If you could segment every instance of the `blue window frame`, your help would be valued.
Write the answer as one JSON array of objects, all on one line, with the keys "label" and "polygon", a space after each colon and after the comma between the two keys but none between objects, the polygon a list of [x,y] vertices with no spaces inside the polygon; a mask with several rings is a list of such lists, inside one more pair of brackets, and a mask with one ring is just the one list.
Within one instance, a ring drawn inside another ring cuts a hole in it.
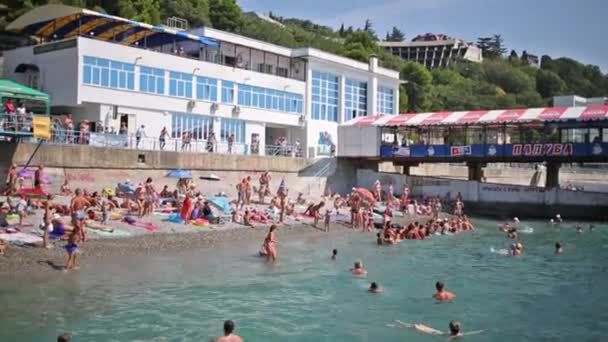
[{"label": "blue window frame", "polygon": [[234,82],[224,81],[222,81],[222,90],[221,99],[222,103],[234,104]]},{"label": "blue window frame", "polygon": [[345,84],[344,120],[350,120],[362,116],[367,116],[367,83],[355,80],[346,79]]},{"label": "blue window frame", "polygon": [[337,122],[338,120],[338,104],[339,92],[338,77],[329,73],[314,71],[312,73],[312,120],[321,120]]},{"label": "blue window frame", "polygon": [[176,72],[169,72],[169,95],[172,96],[181,97],[192,98],[192,81],[193,77],[191,74]]},{"label": "blue window frame", "polygon": [[110,88],[128,90],[134,90],[135,86],[135,68],[133,64],[120,62],[111,60],[88,56],[84,56],[83,61],[83,84],[92,85]]},{"label": "blue window frame", "polygon": [[165,72],[163,69],[159,69],[150,67],[140,66],[139,70],[140,72],[140,82],[139,87],[141,92],[151,93],[163,95],[165,94]]},{"label": "blue window frame", "polygon": [[184,113],[172,113],[172,125],[171,134],[172,138],[181,138],[184,132],[192,133],[193,139],[201,140],[205,140],[213,130],[213,118],[208,116],[188,114]]},{"label": "blue window frame", "polygon": [[263,109],[284,112],[301,114],[303,111],[303,95],[265,88],[240,84],[237,85],[238,91],[237,102],[239,105]]},{"label": "blue window frame", "polygon": [[381,86],[379,86],[377,90],[377,109],[376,107],[377,114],[382,114],[391,115],[395,114],[394,111],[394,91],[392,88]]},{"label": "blue window frame", "polygon": [[235,138],[235,142],[241,143],[245,143],[245,123],[243,120],[235,119],[221,118],[221,126],[220,137],[221,141],[226,141],[231,134],[234,134]]},{"label": "blue window frame", "polygon": [[213,101],[217,101],[217,85],[218,81],[217,79],[197,76],[196,79],[197,84],[196,87],[196,98],[199,100]]}]

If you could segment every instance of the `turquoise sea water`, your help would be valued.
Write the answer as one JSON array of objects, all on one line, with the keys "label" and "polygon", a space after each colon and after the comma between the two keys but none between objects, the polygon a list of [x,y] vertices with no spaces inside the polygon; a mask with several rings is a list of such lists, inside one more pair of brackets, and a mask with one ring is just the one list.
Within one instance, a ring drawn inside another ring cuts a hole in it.
[{"label": "turquoise sea water", "polygon": [[[537,222],[523,222],[535,228],[534,234],[521,235],[525,255],[516,258],[490,253],[490,247],[506,248],[509,242],[497,229],[497,221],[475,220],[478,230],[449,237],[435,237],[426,241],[406,241],[397,246],[378,247],[370,234],[347,235],[331,241],[321,238],[291,240],[278,232],[280,260],[277,265],[268,265],[255,255],[261,241],[246,242],[213,251],[194,251],[171,255],[104,259],[103,264],[85,265],[79,273],[39,278],[1,279],[0,284],[0,341],[51,341],[64,331],[72,332],[75,341],[207,341],[209,337],[220,335],[223,319],[233,319],[237,325],[237,333],[249,341],[423,341],[439,339],[409,330],[386,327],[391,321],[420,322],[445,331],[451,319],[458,319],[466,330],[486,329],[483,334],[465,337],[466,341],[605,341],[608,330],[608,226],[596,224],[596,231],[577,234],[570,223],[557,229]],[[442,280],[457,297],[453,303],[438,304],[431,298],[436,280]],[[353,278],[348,271],[355,259],[361,259],[369,272],[368,278]],[[365,292],[371,281],[378,281],[385,289],[385,293],[376,295]],[[553,253],[553,245],[557,240],[563,243],[566,252],[560,256]],[[339,248],[339,259],[333,263],[329,258],[331,248]]]}]

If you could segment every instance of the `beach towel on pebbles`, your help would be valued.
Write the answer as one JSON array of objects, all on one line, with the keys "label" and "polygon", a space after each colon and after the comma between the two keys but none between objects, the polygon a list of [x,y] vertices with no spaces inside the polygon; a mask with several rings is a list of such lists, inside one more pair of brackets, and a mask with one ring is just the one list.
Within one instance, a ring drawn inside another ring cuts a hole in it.
[{"label": "beach towel on pebbles", "polygon": [[6,241],[11,244],[16,245],[33,245],[42,243],[42,238],[38,236],[32,234],[26,233],[19,232],[15,233],[0,233],[0,239]]}]

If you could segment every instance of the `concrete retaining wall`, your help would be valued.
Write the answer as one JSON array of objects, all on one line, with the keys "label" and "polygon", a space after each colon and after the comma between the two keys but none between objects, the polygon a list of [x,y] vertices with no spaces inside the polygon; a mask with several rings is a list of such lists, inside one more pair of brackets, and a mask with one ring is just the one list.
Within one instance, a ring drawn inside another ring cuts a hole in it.
[{"label": "concrete retaining wall", "polygon": [[[32,161],[33,165],[42,164],[49,167],[102,169],[115,169],[162,170],[182,168],[182,169],[216,171],[247,171],[298,172],[312,164],[312,161],[301,158],[270,157],[217,154],[202,154],[171,152],[126,150],[110,148],[96,147],[84,145],[55,145],[43,144]],[[3,151],[8,148],[12,155],[11,162],[20,165],[24,165],[35,149],[37,145],[24,143],[22,144],[6,144],[0,147]],[[146,162],[139,162],[142,157]]]},{"label": "concrete retaining wall", "polygon": [[379,173],[371,170],[359,169],[357,173],[357,185],[370,188],[378,178],[385,187],[392,182],[396,193],[400,194],[404,184],[408,184],[413,195],[418,196],[440,196],[444,197],[449,193],[453,199],[460,193],[470,211],[482,215],[509,217],[515,216],[545,218],[552,217],[559,212],[564,217],[603,220],[608,219],[608,193],[571,191],[555,189],[547,191],[543,188],[537,188],[525,186],[487,183],[439,178],[398,175],[400,174]]}]

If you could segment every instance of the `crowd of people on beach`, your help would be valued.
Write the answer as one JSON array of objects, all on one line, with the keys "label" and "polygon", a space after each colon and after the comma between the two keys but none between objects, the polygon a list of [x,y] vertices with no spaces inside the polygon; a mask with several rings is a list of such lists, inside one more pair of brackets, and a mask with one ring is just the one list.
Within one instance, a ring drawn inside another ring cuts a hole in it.
[{"label": "crowd of people on beach", "polygon": [[[299,219],[308,218],[315,227],[329,232],[332,221],[340,222],[354,230],[366,233],[375,233],[376,244],[380,246],[396,245],[405,240],[424,240],[437,236],[447,236],[474,230],[474,226],[464,212],[464,201],[459,193],[452,203],[449,196],[443,197],[412,198],[409,187],[404,186],[399,197],[394,194],[393,185],[384,186],[377,180],[371,189],[355,188],[344,197],[328,189],[319,202],[308,201],[301,192],[295,199],[289,199],[289,190],[283,179],[276,191],[272,192],[272,176],[269,171],[259,174],[257,187],[249,175],[235,185],[236,195],[234,199],[222,194],[231,209],[230,221],[249,227],[259,224],[270,225],[258,254],[269,262],[276,262],[279,257],[277,232],[280,225],[288,218]],[[92,192],[79,188],[72,190],[67,178],[56,195],[70,197],[68,206],[55,202],[55,195],[44,192],[43,166],[39,164],[32,177],[32,189],[26,188],[14,164],[8,172],[5,203],[0,204],[0,226],[6,226],[6,215],[17,215],[21,226],[25,217],[36,210],[43,210],[41,227],[43,238],[42,247],[49,248],[51,239],[65,239],[66,260],[64,270],[78,270],[79,249],[87,240],[87,229],[94,229],[112,231],[109,221],[117,218],[127,222],[136,218],[141,219],[159,211],[178,218],[180,223],[191,224],[203,219],[213,225],[222,222],[215,209],[190,178],[179,178],[174,189],[165,186],[159,191],[151,178],[134,185],[128,180],[113,189],[107,188]],[[506,222],[498,227],[513,242],[505,255],[518,256],[523,253],[523,245],[519,239],[520,220],[514,217],[513,222]],[[449,322],[449,332],[443,332],[421,324],[414,324],[395,321],[392,326],[400,328],[412,328],[431,335],[447,334],[451,336],[462,336],[461,325],[456,321]],[[456,296],[445,289],[445,285],[439,281],[435,284],[436,292],[432,297],[439,301],[452,301]],[[225,321],[225,335],[216,341],[241,341],[234,333],[234,321]],[[355,276],[366,276],[367,272],[361,261],[356,261],[350,272]],[[385,290],[378,282],[372,281],[368,290],[372,293],[381,293]],[[564,249],[560,242],[555,243],[555,254],[563,253]],[[550,223],[558,225],[563,220],[558,214]],[[0,254],[5,251],[7,245],[0,240]],[[338,250],[333,249],[331,260],[337,260]],[[445,215],[445,210],[451,206],[452,215]],[[401,224],[401,217],[410,219],[405,224]],[[322,228],[318,226],[320,219],[324,224]]]}]

